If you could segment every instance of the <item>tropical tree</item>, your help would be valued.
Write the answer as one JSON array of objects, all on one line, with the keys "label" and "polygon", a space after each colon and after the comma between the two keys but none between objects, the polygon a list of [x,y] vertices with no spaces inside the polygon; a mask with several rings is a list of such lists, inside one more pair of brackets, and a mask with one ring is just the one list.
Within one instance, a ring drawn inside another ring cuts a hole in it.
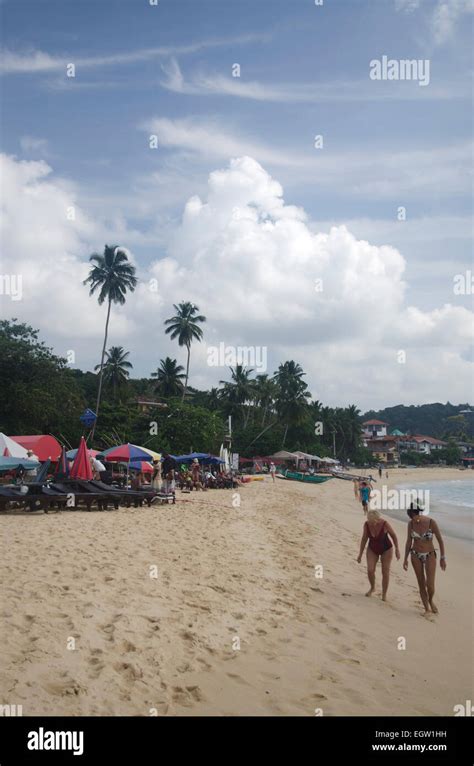
[{"label": "tropical tree", "polygon": [[[122,388],[129,378],[129,370],[134,367],[127,359],[129,352],[126,352],[122,346],[113,346],[105,353],[106,359],[103,368],[103,380],[105,384],[112,387],[114,399],[119,389]],[[95,370],[100,370],[100,365],[96,365]]]},{"label": "tropical tree", "polygon": [[187,361],[185,378],[185,382],[182,393],[182,400],[184,400],[188,384],[190,357],[190,351],[193,340],[201,341],[204,333],[197,323],[205,323],[206,317],[198,314],[199,308],[190,302],[182,302],[177,305],[173,304],[176,314],[164,322],[166,328],[165,333],[170,334],[171,340],[178,339],[179,346],[185,346],[187,350]]},{"label": "tropical tree", "polygon": [[182,393],[184,387],[182,380],[185,376],[183,367],[176,362],[178,361],[167,356],[165,360],[160,360],[160,365],[156,372],[152,373],[151,377],[157,380],[155,392],[160,394],[164,398],[177,396]]},{"label": "tropical tree", "polygon": [[[96,415],[98,418],[99,412],[103,380],[104,363],[108,334],[111,307],[112,303],[121,305],[125,304],[127,291],[134,292],[138,280],[135,276],[136,269],[130,262],[124,249],[116,245],[111,246],[105,245],[103,255],[95,253],[90,256],[89,261],[94,264],[83,284],[90,284],[89,294],[92,296],[98,290],[98,302],[100,306],[107,300],[107,311],[103,346],[102,349],[96,407]],[[96,418],[91,435],[92,440],[97,422]]]},{"label": "tropical tree", "polygon": [[250,403],[253,399],[255,394],[255,381],[250,378],[253,370],[246,368],[242,365],[236,365],[235,368],[230,367],[231,377],[231,381],[219,381],[222,386],[223,384],[222,397],[225,403],[227,412],[231,415],[243,413],[243,410],[246,404],[248,405],[245,418],[244,429],[247,425],[250,413]]},{"label": "tropical tree", "polygon": [[274,374],[273,381],[278,385],[278,392],[276,400],[276,409],[285,424],[285,429],[282,446],[284,446],[286,439],[289,427],[297,425],[303,421],[307,413],[308,405],[308,398],[312,397],[307,389],[307,385],[303,380],[304,372],[299,364],[291,360],[279,365],[278,369]]},{"label": "tropical tree", "polygon": [[263,412],[261,424],[263,428],[265,424],[266,416],[268,412],[272,407],[277,397],[278,392],[278,388],[274,381],[266,374],[261,374],[256,376],[255,381],[255,398],[256,402]]}]

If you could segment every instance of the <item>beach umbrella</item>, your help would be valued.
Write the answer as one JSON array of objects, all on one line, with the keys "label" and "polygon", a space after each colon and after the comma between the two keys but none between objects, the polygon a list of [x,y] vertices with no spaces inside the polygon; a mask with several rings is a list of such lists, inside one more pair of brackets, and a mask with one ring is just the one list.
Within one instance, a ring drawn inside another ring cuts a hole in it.
[{"label": "beach umbrella", "polygon": [[[28,458],[27,450],[15,441],[9,437],[2,433],[0,433],[0,451],[3,456],[8,457]],[[6,454],[5,450],[9,451]]]},{"label": "beach umbrella", "polygon": [[101,452],[99,457],[103,457],[106,461],[115,462],[133,463],[137,461],[149,461],[151,454],[159,454],[151,451],[129,443],[110,448]]},{"label": "beach umbrella", "polygon": [[37,460],[31,460],[27,458],[11,457],[0,456],[0,471],[7,471],[14,470],[19,468],[23,468],[25,470],[32,470],[38,468],[40,464]]},{"label": "beach umbrella", "polygon": [[[75,449],[71,449],[66,452],[66,456],[68,460],[74,460],[77,454],[78,450],[77,448]],[[88,452],[89,456],[94,457],[96,457],[99,453],[99,451],[94,449],[88,448]]]},{"label": "beach umbrella", "polygon": [[81,441],[72,467],[70,471],[70,477],[72,478],[88,480],[92,480],[93,476],[92,470],[90,462],[90,458],[84,437],[81,437]]},{"label": "beach umbrella", "polygon": [[129,465],[131,470],[139,471],[143,473],[152,473],[154,469],[152,464],[150,462],[142,461],[136,461]]},{"label": "beach umbrella", "polygon": [[66,478],[69,476],[70,472],[69,464],[66,449],[63,445],[59,459],[56,466],[55,475],[57,479],[61,478]]}]

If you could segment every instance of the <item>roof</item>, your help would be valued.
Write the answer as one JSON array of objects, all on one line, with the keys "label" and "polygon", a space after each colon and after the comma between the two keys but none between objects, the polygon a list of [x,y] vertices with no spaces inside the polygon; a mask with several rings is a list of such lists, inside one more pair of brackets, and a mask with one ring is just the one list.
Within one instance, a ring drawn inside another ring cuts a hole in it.
[{"label": "roof", "polygon": [[405,434],[403,432],[398,429],[393,429],[391,433],[391,435],[398,436],[404,436]]},{"label": "roof", "polygon": [[414,441],[417,442],[426,442],[430,444],[437,445],[444,445],[448,444],[446,442],[433,437],[421,435],[417,435],[409,438]]},{"label": "roof", "polygon": [[27,450],[32,450],[41,462],[50,459],[53,461],[57,461],[61,452],[61,446],[57,440],[52,435],[28,435],[24,436],[12,436],[11,438]]},{"label": "roof", "polygon": [[386,422],[375,419],[371,419],[371,420],[366,421],[361,425],[389,425]]}]

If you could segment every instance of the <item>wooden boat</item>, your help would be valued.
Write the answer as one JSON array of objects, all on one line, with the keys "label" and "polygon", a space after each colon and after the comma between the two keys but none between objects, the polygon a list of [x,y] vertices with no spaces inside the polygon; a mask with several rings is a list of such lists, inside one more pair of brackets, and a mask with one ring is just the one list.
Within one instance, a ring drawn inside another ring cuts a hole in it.
[{"label": "wooden boat", "polygon": [[349,481],[353,481],[356,479],[360,481],[377,481],[371,476],[364,476],[353,474],[334,471],[332,473],[333,477]]},{"label": "wooden boat", "polygon": [[334,477],[331,476],[324,476],[307,474],[299,472],[287,470],[279,474],[280,478],[284,478],[289,480],[298,481],[306,483],[310,483],[317,484],[325,482]]}]

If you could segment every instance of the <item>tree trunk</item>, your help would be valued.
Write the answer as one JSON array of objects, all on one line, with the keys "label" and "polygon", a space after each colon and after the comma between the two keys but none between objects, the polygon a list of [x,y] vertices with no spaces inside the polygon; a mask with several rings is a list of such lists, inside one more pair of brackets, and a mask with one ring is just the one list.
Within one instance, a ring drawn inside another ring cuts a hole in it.
[{"label": "tree trunk", "polygon": [[108,306],[105,329],[104,341],[102,351],[100,372],[99,375],[99,383],[95,415],[96,413],[96,419],[93,425],[91,433],[91,442],[90,446],[92,446],[92,442],[94,435],[98,417],[99,413],[100,404],[102,388],[103,376],[104,361],[106,348],[111,307],[111,299],[109,298]]},{"label": "tree trunk", "polygon": [[186,374],[185,383],[183,390],[182,398],[182,402],[184,402],[184,400],[187,388],[188,382],[189,371],[190,357],[190,345],[188,345],[187,348],[188,353],[187,360]]},{"label": "tree trunk", "polygon": [[285,429],[284,435],[283,439],[282,448],[284,447],[287,435],[288,428],[288,424],[286,424]]}]

